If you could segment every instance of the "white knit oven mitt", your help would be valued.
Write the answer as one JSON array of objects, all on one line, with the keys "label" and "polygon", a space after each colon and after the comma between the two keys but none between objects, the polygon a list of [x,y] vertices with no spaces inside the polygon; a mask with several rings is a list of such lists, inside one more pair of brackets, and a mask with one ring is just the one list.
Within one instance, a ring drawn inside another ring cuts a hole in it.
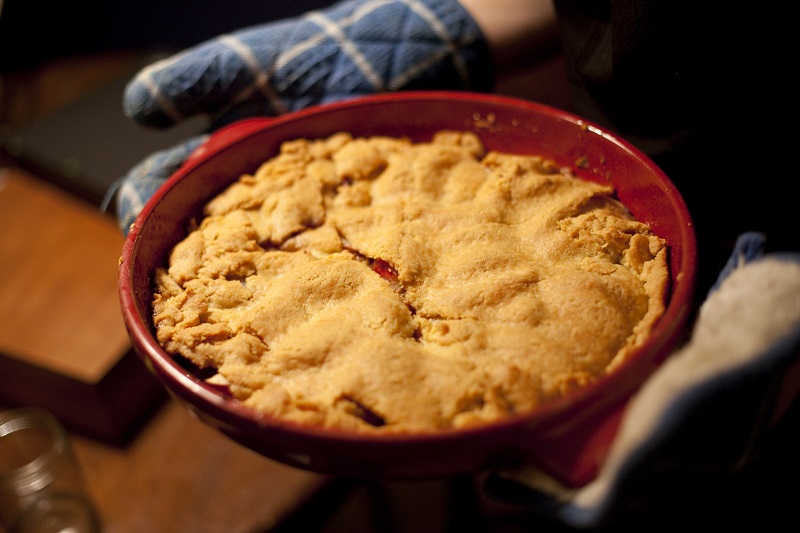
[{"label": "white knit oven mitt", "polygon": [[631,399],[605,464],[592,482],[578,489],[565,488],[533,466],[494,474],[487,484],[488,493],[496,498],[516,504],[576,528],[614,527],[629,522],[634,514],[649,521],[648,527],[657,528],[671,517],[685,523],[684,507],[688,498],[704,498],[702,491],[690,485],[706,477],[735,471],[755,456],[768,430],[800,390],[796,372],[800,366],[800,253],[764,254],[764,236],[757,233],[741,234],[729,262],[700,309],[689,341],[676,351]]},{"label": "white knit oven mitt", "polygon": [[[211,131],[237,120],[257,116],[273,116],[315,105],[376,93],[405,90],[440,89],[487,91],[493,86],[493,72],[487,44],[478,26],[457,0],[344,0],[325,9],[309,12],[299,17],[269,22],[215,38],[145,68],[129,84],[123,97],[126,116],[146,126],[166,128],[194,115],[208,115]],[[117,214],[120,227],[125,234],[151,195],[188,157],[208,136],[201,134],[178,145],[147,157],[115,185]]]}]

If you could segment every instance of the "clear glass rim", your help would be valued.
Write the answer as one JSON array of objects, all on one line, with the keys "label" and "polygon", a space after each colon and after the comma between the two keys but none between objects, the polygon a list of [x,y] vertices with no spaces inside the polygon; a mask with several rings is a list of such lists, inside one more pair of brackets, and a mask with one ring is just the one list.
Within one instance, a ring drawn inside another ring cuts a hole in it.
[{"label": "clear glass rim", "polygon": [[36,476],[55,459],[66,454],[67,450],[67,444],[66,431],[54,415],[47,410],[35,407],[21,407],[0,412],[0,439],[19,431],[29,429],[39,429],[51,439],[49,448],[25,464],[0,471],[0,480],[11,482],[16,481],[21,482],[31,477]]}]

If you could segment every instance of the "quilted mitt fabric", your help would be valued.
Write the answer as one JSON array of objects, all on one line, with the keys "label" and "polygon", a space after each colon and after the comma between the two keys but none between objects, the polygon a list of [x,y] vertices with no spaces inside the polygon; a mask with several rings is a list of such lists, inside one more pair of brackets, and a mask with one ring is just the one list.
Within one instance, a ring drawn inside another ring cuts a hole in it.
[{"label": "quilted mitt fabric", "polygon": [[125,112],[131,118],[149,126],[166,127],[198,113],[209,114],[213,130],[237,119],[253,116],[276,115],[314,105],[362,95],[391,91],[432,88],[445,89],[489,90],[493,80],[488,48],[478,27],[457,0],[344,0],[324,10],[311,11],[300,17],[272,22],[220,36],[146,68],[128,85],[124,102]]},{"label": "quilted mitt fabric", "polygon": [[[256,116],[273,116],[315,105],[376,93],[405,90],[441,89],[487,91],[494,85],[494,74],[487,44],[478,26],[457,0],[345,0],[322,10],[311,11],[302,16],[262,24],[218,37],[144,68],[127,86],[123,104],[126,116],[148,127],[166,128],[194,115],[207,115],[211,131],[236,120]],[[182,143],[151,155],[133,168],[108,191],[104,205],[116,195],[116,212],[120,229],[125,235],[149,198],[208,136],[201,134]]]}]

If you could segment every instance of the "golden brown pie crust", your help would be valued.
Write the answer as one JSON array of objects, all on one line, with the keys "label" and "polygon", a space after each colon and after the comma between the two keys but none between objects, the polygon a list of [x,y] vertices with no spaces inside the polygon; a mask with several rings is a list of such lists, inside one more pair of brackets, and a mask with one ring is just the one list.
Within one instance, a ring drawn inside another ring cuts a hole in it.
[{"label": "golden brown pie crust", "polygon": [[586,384],[614,368],[644,341],[663,312],[669,279],[666,244],[613,197],[613,188],[580,179],[540,157],[487,152],[476,134],[443,130],[426,144],[390,137],[355,138],[344,132],[319,140],[295,140],[282,144],[281,151],[252,174],[244,176],[207,204],[204,217],[170,253],[168,268],[157,270],[153,303],[158,340],[169,353],[185,358],[200,368],[217,370],[209,382],[226,386],[243,404],[284,419],[310,424],[374,432],[426,431],[487,423],[509,414],[526,411]]}]

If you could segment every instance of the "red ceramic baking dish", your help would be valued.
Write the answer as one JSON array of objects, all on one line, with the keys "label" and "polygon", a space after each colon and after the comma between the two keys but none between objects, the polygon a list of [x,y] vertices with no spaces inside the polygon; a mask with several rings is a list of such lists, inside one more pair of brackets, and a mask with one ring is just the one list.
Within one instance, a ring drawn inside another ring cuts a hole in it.
[{"label": "red ceramic baking dish", "polygon": [[[675,348],[690,314],[696,275],[696,241],[690,216],[681,195],[669,178],[638,149],[606,130],[569,113],[532,102],[494,95],[453,92],[407,92],[366,97],[310,108],[275,118],[259,118],[239,122],[217,132],[154,194],[132,226],[124,245],[119,270],[119,292],[124,320],[136,352],[174,397],[204,421],[243,445],[274,460],[311,471],[351,477],[391,479],[449,476],[531,462],[568,486],[580,486],[593,479],[613,439],[626,400]],[[282,141],[298,138],[320,138],[342,130],[358,136],[380,135],[403,136],[422,142],[440,129],[464,129],[476,132],[490,150],[541,154],[572,168],[582,178],[613,184],[620,199],[638,219],[649,224],[669,244],[671,279],[668,307],[648,342],[618,370],[565,398],[489,426],[414,435],[366,435],[299,425],[255,412],[206,385],[164,351],[155,339],[151,315],[153,269],[165,264],[167,252],[185,235],[188,220],[199,216],[203,204],[242,174],[253,172],[260,163],[276,154]]]}]

